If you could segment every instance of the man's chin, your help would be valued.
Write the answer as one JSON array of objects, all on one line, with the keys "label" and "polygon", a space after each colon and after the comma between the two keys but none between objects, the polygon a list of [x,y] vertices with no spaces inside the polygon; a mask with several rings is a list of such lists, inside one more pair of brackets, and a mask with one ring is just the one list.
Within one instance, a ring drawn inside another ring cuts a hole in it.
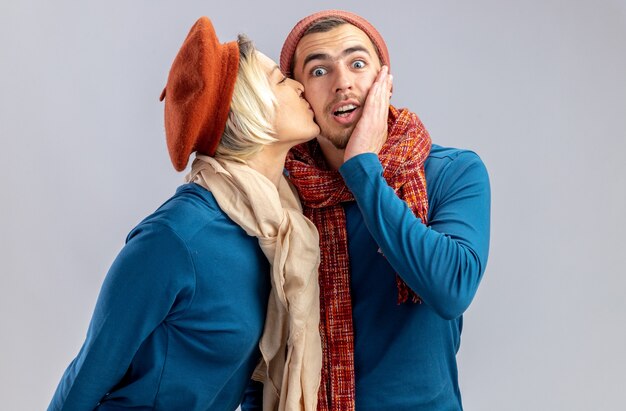
[{"label": "man's chin", "polygon": [[336,148],[340,150],[345,150],[350,138],[351,132],[352,134],[352,129],[348,130],[344,130],[340,133],[336,133],[326,134],[322,129],[321,137],[327,140]]},{"label": "man's chin", "polygon": [[345,141],[335,141],[331,140],[331,142],[335,148],[336,148],[339,150],[345,150],[346,147],[348,142],[347,140]]}]

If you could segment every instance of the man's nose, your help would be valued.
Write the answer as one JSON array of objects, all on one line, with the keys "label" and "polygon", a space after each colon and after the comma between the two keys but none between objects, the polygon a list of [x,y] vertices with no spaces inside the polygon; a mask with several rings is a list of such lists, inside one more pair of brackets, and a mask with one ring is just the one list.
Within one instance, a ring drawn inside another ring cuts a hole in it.
[{"label": "man's nose", "polygon": [[348,68],[342,65],[338,65],[335,69],[335,80],[334,89],[335,93],[351,89],[353,84],[352,74]]}]

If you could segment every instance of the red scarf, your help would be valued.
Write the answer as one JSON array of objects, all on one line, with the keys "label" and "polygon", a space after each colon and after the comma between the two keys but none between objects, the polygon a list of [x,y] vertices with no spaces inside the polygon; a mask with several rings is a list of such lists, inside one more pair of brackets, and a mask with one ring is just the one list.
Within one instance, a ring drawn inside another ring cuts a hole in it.
[{"label": "red scarf", "polygon": [[[318,143],[314,140],[296,147],[290,152],[286,164],[291,180],[297,188],[304,207],[304,214],[313,221],[320,233],[321,260],[319,276],[320,290],[320,329],[323,351],[322,377],[318,397],[318,410],[327,411],[355,410],[354,345],[349,263],[345,212],[340,203],[355,200],[339,172],[328,169]],[[406,109],[398,110],[391,105],[388,120],[388,137],[379,154],[379,159],[383,167],[383,175],[387,182],[425,224],[428,212],[428,204],[424,164],[431,147],[430,136],[417,116]],[[398,303],[406,302],[409,298],[416,303],[420,298],[396,275],[398,290]]]}]

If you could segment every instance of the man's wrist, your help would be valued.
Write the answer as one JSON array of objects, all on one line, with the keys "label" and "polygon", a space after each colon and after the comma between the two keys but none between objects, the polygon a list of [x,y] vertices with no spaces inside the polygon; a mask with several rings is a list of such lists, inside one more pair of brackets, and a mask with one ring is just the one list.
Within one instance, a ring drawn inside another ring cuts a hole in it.
[{"label": "man's wrist", "polygon": [[355,178],[360,178],[364,173],[367,174],[372,168],[383,169],[376,153],[368,152],[364,153],[356,154],[352,157],[344,162],[342,166],[338,170],[345,180],[351,180]]}]

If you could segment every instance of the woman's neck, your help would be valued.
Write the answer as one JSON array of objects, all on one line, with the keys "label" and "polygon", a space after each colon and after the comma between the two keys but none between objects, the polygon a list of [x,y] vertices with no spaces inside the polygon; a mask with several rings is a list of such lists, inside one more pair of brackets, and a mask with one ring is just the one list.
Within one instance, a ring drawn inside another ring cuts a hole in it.
[{"label": "woman's neck", "polygon": [[283,174],[285,161],[289,148],[283,148],[276,145],[269,145],[262,148],[264,149],[246,161],[247,165],[263,175],[267,178],[277,187]]}]

